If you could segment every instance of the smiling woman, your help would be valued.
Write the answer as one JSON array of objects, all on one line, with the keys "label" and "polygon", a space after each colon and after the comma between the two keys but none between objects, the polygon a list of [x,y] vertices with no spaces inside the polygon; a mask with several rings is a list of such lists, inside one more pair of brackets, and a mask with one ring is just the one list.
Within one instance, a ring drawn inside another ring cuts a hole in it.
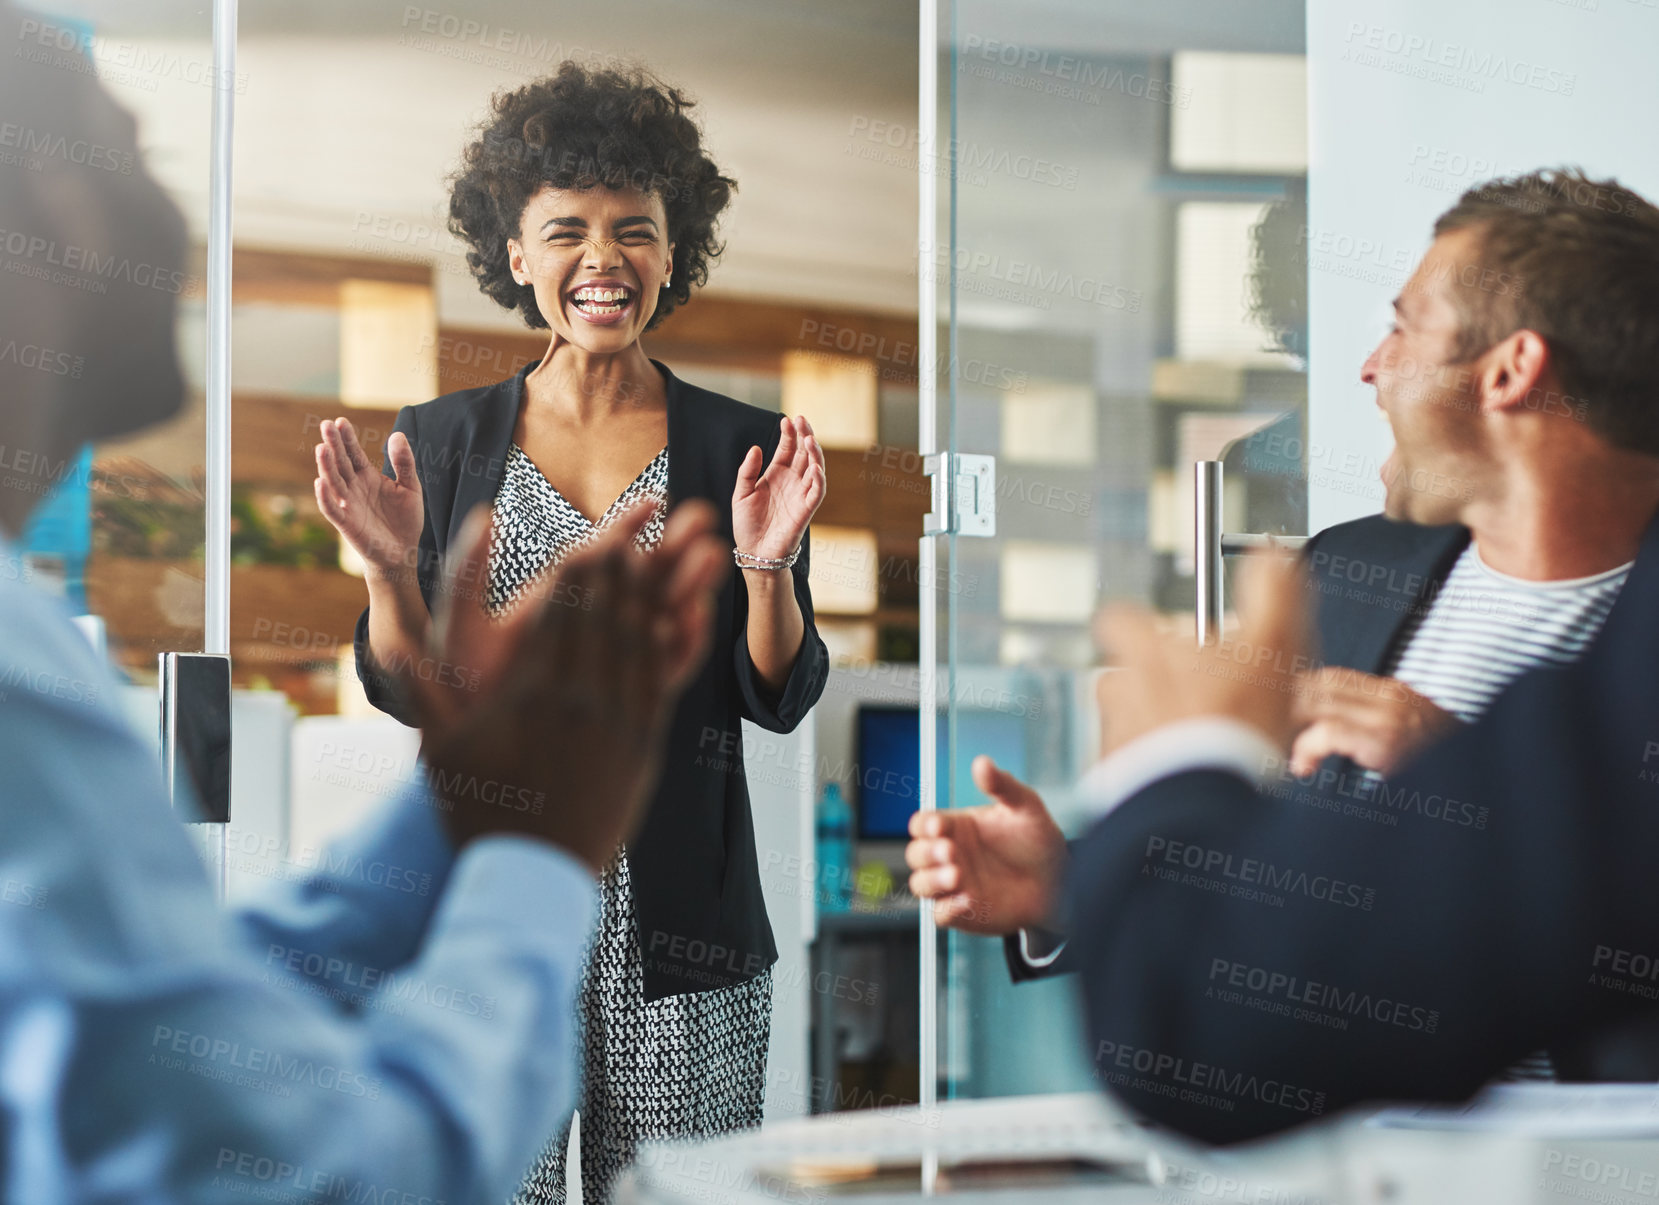
[{"label": "smiling woman", "polygon": [[[450,206],[450,229],[468,243],[468,263],[485,293],[506,308],[517,308],[529,327],[548,328],[546,299],[514,268],[509,247],[524,232],[546,239],[545,225],[558,215],[526,210],[545,189],[589,194],[597,190],[653,200],[657,211],[626,215],[634,219],[650,217],[658,240],[671,228],[670,260],[654,278],[663,286],[644,316],[641,329],[653,328],[704,283],[722,249],[715,228],[736,186],[703,150],[699,128],[689,115],[693,103],[678,90],[658,83],[642,72],[587,71],[569,62],[556,75],[497,97],[491,120],[464,153],[462,170],[454,178]],[[573,248],[586,238],[612,241],[620,231],[594,231],[577,221],[557,223]],[[622,226],[639,233],[639,220]]]},{"label": "smiling woman", "polygon": [[[661,538],[666,510],[689,497],[714,502],[736,563],[718,597],[712,655],[682,698],[670,731],[660,787],[642,830],[604,871],[600,927],[592,940],[579,1005],[585,1037],[581,1138],[583,1199],[603,1203],[640,1140],[710,1135],[760,1122],[776,948],[765,912],[741,752],[742,720],[782,733],[794,728],[823,692],[828,660],[808,593],[808,526],[826,491],[824,456],[806,419],[779,417],[687,384],[645,353],[639,339],[703,284],[720,249],[715,227],[734,186],[705,152],[686,97],[641,71],[590,71],[568,62],[553,77],[501,94],[453,180],[449,220],[483,293],[549,335],[545,355],[507,380],[402,409],[387,444],[387,465],[376,473],[348,420],[322,422],[316,495],[323,512],[363,558],[370,599],[355,634],[358,668],[371,702],[408,723],[419,722],[401,682],[423,659],[436,607],[480,604],[497,614],[535,602],[536,584],[566,556],[642,504],[655,512],[636,538],[646,548]],[[438,564],[470,512],[485,506],[493,528],[487,582],[441,586]],[[522,1189],[526,1201],[564,1201],[566,1133],[556,1134]]]}]

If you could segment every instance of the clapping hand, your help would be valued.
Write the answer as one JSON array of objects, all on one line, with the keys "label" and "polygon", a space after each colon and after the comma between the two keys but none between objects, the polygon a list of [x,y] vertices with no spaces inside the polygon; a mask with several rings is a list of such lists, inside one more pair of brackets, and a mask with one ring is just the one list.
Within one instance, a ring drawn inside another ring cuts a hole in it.
[{"label": "clapping hand", "polygon": [[1291,748],[1291,772],[1298,776],[1311,775],[1325,757],[1335,755],[1347,756],[1360,766],[1388,775],[1421,749],[1440,740],[1459,725],[1459,719],[1401,681],[1340,667],[1326,667],[1300,677],[1295,718],[1304,725]]},{"label": "clapping hand", "polygon": [[740,466],[732,500],[733,539],[738,551],[765,558],[786,558],[798,547],[826,493],[827,483],[824,455],[805,417],[783,417],[779,443],[770,465],[761,473],[764,460],[760,446],[752,446]]},{"label": "clapping hand", "polygon": [[1310,619],[1304,571],[1298,563],[1262,554],[1251,557],[1241,576],[1241,625],[1237,636],[1218,645],[1196,647],[1190,632],[1172,632],[1145,608],[1121,605],[1106,609],[1100,623],[1102,639],[1120,668],[1102,674],[1096,687],[1102,723],[1101,752],[1106,755],[1139,736],[1181,720],[1209,717],[1228,718],[1250,725],[1281,749],[1288,749],[1299,726],[1294,713],[1298,676],[1310,668]]}]

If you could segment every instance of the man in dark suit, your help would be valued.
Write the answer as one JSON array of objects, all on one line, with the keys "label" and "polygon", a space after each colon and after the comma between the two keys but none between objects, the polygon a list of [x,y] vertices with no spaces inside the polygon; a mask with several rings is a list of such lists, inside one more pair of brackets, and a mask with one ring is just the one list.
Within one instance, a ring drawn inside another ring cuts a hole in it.
[{"label": "man in dark suit", "polygon": [[[1659,900],[1644,855],[1659,832],[1659,539],[1659,369],[1659,210],[1612,182],[1541,172],[1470,192],[1436,226],[1436,242],[1396,303],[1400,321],[1363,369],[1397,435],[1385,472],[1388,517],[1332,529],[1311,548],[1306,577],[1268,576],[1239,641],[1201,653],[1159,635],[1146,615],[1117,612],[1107,638],[1128,672],[1102,677],[1103,760],[1082,788],[1106,814],[1072,851],[1056,850],[1038,799],[982,762],[975,772],[1000,802],[975,812],[920,818],[909,855],[915,888],[952,924],[974,906],[1007,933],[1057,914],[1042,877],[1067,860],[1066,957],[1082,974],[1098,1074],[1134,1108],[1214,1142],[1257,1137],[1361,1100],[1463,1098],[1516,1059],[1543,1046],[1574,1049],[1578,1074],[1658,1077],[1646,1031],[1659,983]],[[1505,603],[1518,592],[1561,591],[1562,608],[1483,616],[1465,583],[1484,572]],[[1311,668],[1309,586],[1327,668]],[[1437,696],[1457,719],[1428,715],[1419,699]],[[1287,782],[1286,761],[1313,774]]]},{"label": "man in dark suit", "polygon": [[[1453,729],[1457,717],[1387,673],[1471,541],[1470,529],[1457,524],[1427,527],[1371,517],[1330,528],[1311,539],[1302,552],[1309,570],[1315,649],[1297,701],[1303,725],[1288,757],[1275,757],[1263,768],[1273,793],[1321,810],[1339,811],[1347,804],[1383,809],[1401,799],[1366,771],[1391,768],[1413,748]],[[955,841],[955,873],[975,880],[978,889],[964,893],[984,905],[947,918],[954,927],[1003,936],[1010,976],[1020,982],[1076,969],[1051,916],[1057,908],[1069,849],[1038,794],[984,759],[973,769],[980,789],[996,803],[962,812],[915,819],[912,857],[931,888],[932,874],[953,863],[920,833]],[[1043,867],[1040,873],[961,865],[964,853],[982,863],[1004,856],[1017,859],[1026,846]],[[1326,754],[1335,743],[1357,755]]]}]

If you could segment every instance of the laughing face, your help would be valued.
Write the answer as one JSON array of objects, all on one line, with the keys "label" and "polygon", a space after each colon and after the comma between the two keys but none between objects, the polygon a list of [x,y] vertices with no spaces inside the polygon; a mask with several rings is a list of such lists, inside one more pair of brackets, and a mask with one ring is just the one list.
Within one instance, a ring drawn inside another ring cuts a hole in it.
[{"label": "laughing face", "polygon": [[516,280],[533,286],[539,310],[556,337],[593,354],[612,354],[626,349],[638,339],[656,311],[658,293],[671,274],[673,247],[667,237],[665,209],[659,196],[630,189],[561,190],[546,186],[529,201],[522,216],[519,238],[509,240],[510,265]]},{"label": "laughing face", "polygon": [[1361,378],[1376,389],[1376,402],[1392,429],[1396,447],[1380,469],[1386,490],[1384,513],[1391,518],[1425,524],[1456,523],[1467,504],[1481,493],[1490,457],[1479,388],[1484,356],[1468,363],[1453,363],[1461,321],[1454,299],[1462,266],[1478,260],[1478,244],[1472,231],[1458,230],[1438,237],[1394,303],[1395,318],[1387,334],[1363,364]]}]

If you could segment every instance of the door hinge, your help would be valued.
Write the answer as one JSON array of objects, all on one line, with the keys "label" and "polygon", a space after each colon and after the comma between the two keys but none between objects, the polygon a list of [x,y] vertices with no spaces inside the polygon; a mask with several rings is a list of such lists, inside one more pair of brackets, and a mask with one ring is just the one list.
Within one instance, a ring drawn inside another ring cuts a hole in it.
[{"label": "door hinge", "polygon": [[932,478],[932,509],[924,518],[924,535],[954,534],[978,537],[993,537],[996,533],[996,501],[995,460],[993,456],[943,452],[924,456],[924,472]]}]

